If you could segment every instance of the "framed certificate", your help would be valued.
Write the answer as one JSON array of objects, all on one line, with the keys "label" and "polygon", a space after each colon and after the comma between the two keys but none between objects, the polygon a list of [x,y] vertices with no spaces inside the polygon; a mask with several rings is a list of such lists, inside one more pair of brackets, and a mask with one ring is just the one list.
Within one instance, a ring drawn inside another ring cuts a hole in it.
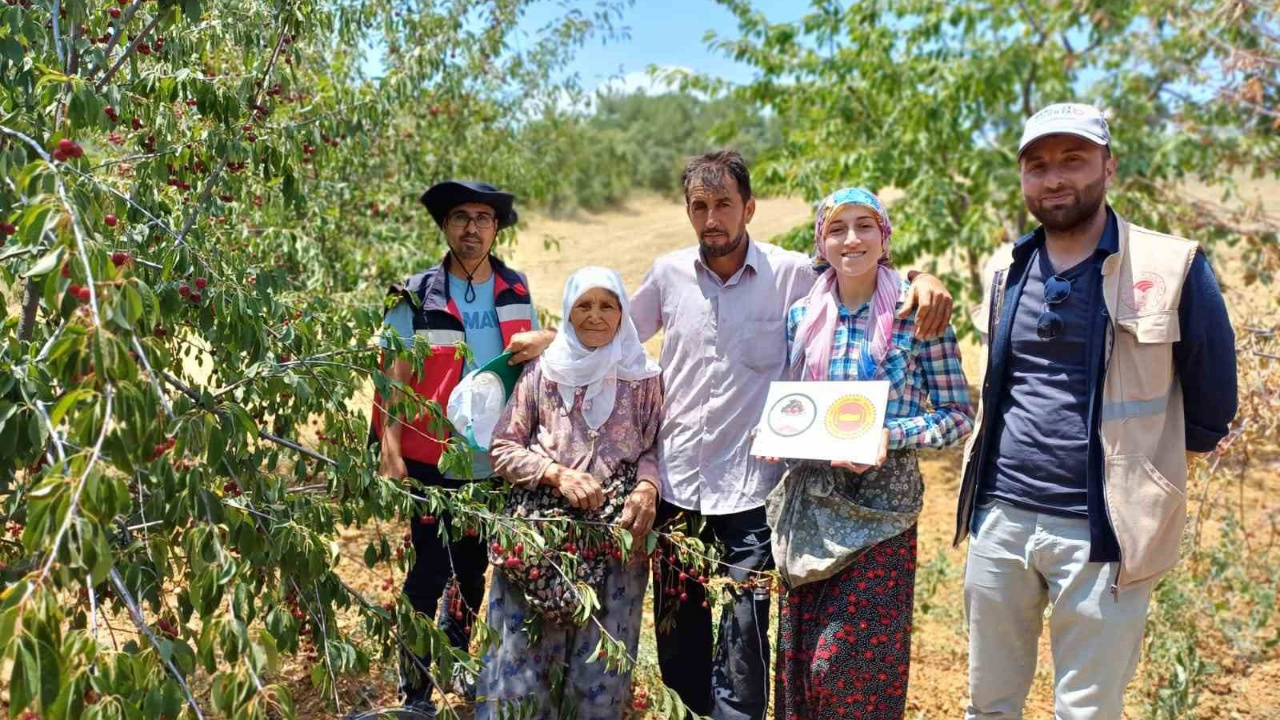
[{"label": "framed certificate", "polygon": [[752,451],[754,456],[822,460],[844,460],[861,464],[871,464],[877,461],[884,420],[890,381],[773,382],[760,420],[756,428]]}]

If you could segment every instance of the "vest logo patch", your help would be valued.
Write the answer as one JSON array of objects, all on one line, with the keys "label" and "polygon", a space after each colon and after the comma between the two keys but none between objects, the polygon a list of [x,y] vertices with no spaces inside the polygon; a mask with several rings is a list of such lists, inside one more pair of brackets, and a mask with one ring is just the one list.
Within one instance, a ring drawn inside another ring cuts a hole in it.
[{"label": "vest logo patch", "polygon": [[833,437],[840,439],[853,439],[862,435],[872,427],[877,419],[875,408],[867,398],[859,395],[848,395],[839,398],[830,406],[825,419],[826,428]]},{"label": "vest logo patch", "polygon": [[1159,307],[1165,296],[1166,289],[1164,280],[1157,273],[1146,271],[1141,273],[1130,288],[1122,294],[1124,303],[1133,310],[1138,311]]}]

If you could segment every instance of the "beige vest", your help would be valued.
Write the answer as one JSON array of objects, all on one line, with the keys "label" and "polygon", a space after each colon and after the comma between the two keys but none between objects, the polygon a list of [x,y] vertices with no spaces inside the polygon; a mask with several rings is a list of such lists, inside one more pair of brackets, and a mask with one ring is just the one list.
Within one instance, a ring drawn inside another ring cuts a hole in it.
[{"label": "beige vest", "polygon": [[[1181,386],[1173,370],[1173,345],[1180,337],[1178,308],[1183,286],[1198,247],[1197,243],[1134,226],[1118,216],[1118,251],[1106,259],[1102,267],[1104,300],[1110,317],[1100,432],[1104,463],[1105,505],[1122,553],[1117,590],[1158,578],[1178,561],[1180,540],[1186,518],[1186,482],[1185,427]],[[1012,246],[1004,246],[988,263],[984,273],[985,299],[973,317],[982,332],[999,320],[999,299],[1004,297],[1006,274],[1013,260]],[[965,451],[963,478],[967,478],[984,424],[981,402]],[[967,535],[973,492],[962,493],[957,543]]]}]

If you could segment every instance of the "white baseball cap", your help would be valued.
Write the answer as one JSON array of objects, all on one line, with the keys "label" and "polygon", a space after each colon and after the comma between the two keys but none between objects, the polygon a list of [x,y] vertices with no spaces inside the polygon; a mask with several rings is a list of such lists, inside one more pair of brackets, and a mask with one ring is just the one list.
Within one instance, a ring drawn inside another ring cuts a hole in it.
[{"label": "white baseball cap", "polygon": [[1018,150],[1018,157],[1035,141],[1045,136],[1059,134],[1069,134],[1084,138],[1100,146],[1108,146],[1110,142],[1110,134],[1106,120],[1101,111],[1092,105],[1077,103],[1058,103],[1043,108],[1028,119],[1025,123]]}]

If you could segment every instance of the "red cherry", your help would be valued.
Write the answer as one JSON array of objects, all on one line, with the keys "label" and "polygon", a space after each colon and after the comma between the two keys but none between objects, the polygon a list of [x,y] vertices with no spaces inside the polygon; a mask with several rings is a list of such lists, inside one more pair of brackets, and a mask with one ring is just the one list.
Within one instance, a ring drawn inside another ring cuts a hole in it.
[{"label": "red cherry", "polygon": [[70,294],[75,297],[79,297],[80,290],[83,288],[78,284],[73,282],[68,286],[67,291]]},{"label": "red cherry", "polygon": [[151,54],[151,48],[148,43],[142,42],[137,45],[137,52],[142,55],[146,56]]},{"label": "red cherry", "polygon": [[132,1],[130,0],[117,0],[118,4],[122,7],[126,6]]},{"label": "red cherry", "polygon": [[73,158],[79,158],[83,156],[84,152],[82,147],[77,144],[73,144],[70,154]]},{"label": "red cherry", "polygon": [[129,261],[130,257],[128,253],[121,251],[117,251],[112,254],[111,259],[115,266],[119,267],[125,264]]},{"label": "red cherry", "polygon": [[91,299],[91,290],[87,287],[83,287],[78,290],[77,296],[81,302],[88,303]]},{"label": "red cherry", "polygon": [[518,556],[522,555],[524,551],[524,545],[521,543],[517,543],[513,548],[513,553]]},{"label": "red cherry", "polygon": [[503,548],[501,544],[495,541],[491,546],[491,550],[496,554],[500,554],[503,552]]},{"label": "red cherry", "polygon": [[195,284],[197,288],[202,290],[206,288],[208,284],[207,279],[203,277],[199,277],[195,279]]},{"label": "red cherry", "polygon": [[528,571],[528,576],[531,581],[535,581],[539,579],[540,575],[540,572],[538,568],[533,568]]},{"label": "red cherry", "polygon": [[107,12],[111,18],[115,19],[119,19],[121,16],[121,11],[117,8],[108,8]]},{"label": "red cherry", "polygon": [[182,284],[178,289],[179,295],[185,298],[189,296],[192,290],[186,284]]},{"label": "red cherry", "polygon": [[202,294],[198,291],[194,291],[190,294],[189,298],[192,302],[197,304],[201,302],[202,298]]},{"label": "red cherry", "polygon": [[420,521],[423,525],[430,526],[436,524],[436,519],[433,515],[427,514],[421,516]]},{"label": "red cherry", "polygon": [[681,593],[679,598],[681,602],[684,602],[688,600],[688,594],[686,593]]},{"label": "red cherry", "polygon": [[109,227],[114,227],[117,225],[118,221],[117,217],[112,214],[107,214],[104,218],[105,224]]},{"label": "red cherry", "polygon": [[65,162],[68,158],[68,154],[61,149],[53,150],[52,156],[55,161],[61,162]]},{"label": "red cherry", "polygon": [[66,153],[71,153],[75,145],[73,141],[67,138],[62,138],[58,143],[58,149],[59,149]]},{"label": "red cherry", "polygon": [[514,557],[509,557],[506,561],[506,566],[510,568],[515,568],[520,566],[521,562],[520,558]]}]

